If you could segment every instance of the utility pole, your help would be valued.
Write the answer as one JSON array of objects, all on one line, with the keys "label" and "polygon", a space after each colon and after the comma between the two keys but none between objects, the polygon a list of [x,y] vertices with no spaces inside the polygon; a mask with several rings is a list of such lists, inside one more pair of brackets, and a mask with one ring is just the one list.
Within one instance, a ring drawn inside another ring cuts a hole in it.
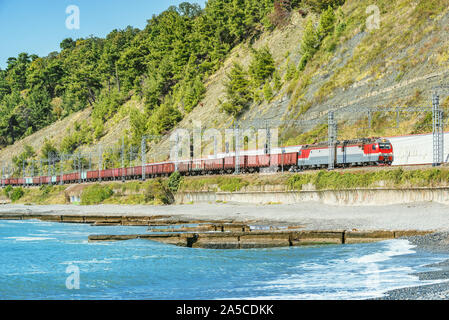
[{"label": "utility pole", "polygon": [[285,155],[284,156],[285,152],[285,148],[283,146],[282,150],[282,154],[281,157],[282,157],[281,162],[282,170],[282,174],[284,171],[284,161],[285,163],[284,159]]},{"label": "utility pole", "polygon": [[329,150],[328,157],[328,170],[334,170],[335,166],[335,162],[336,154],[335,156],[336,148],[336,142],[337,130],[333,111],[329,111],[328,116],[328,152]]},{"label": "utility pole", "polygon": [[26,180],[25,182],[26,177],[25,170],[25,160],[22,160],[22,168],[23,184],[24,188],[26,185]]},{"label": "utility pole", "polygon": [[234,128],[235,146],[235,174],[239,174],[240,172],[239,153],[240,144],[239,143],[239,126],[238,124],[234,124]]},{"label": "utility pole", "polygon": [[77,182],[81,183],[83,179],[82,175],[83,173],[82,166],[82,162],[81,155],[82,154],[78,153],[78,163],[79,177],[79,181]]},{"label": "utility pole", "polygon": [[179,134],[180,133],[176,132],[176,139],[175,156],[175,172],[178,171],[178,164],[179,148],[178,150],[179,146]]},{"label": "utility pole", "polygon": [[40,160],[40,164],[39,175],[39,184],[42,185],[43,168],[43,163],[41,158]]},{"label": "utility pole", "polygon": [[62,185],[63,185],[64,181],[63,183],[63,164],[65,157],[64,153],[61,153],[59,157],[60,161],[60,180],[59,184]]},{"label": "utility pole", "polygon": [[50,151],[49,154],[47,156],[48,160],[48,164],[47,173],[49,178],[48,183],[50,186],[52,183],[53,170],[52,172],[51,170],[51,165],[54,165],[52,161],[52,154]]},{"label": "utility pole", "polygon": [[100,143],[98,146],[98,154],[99,158],[98,163],[98,181],[101,182],[101,172],[103,164],[102,163],[102,157],[103,159],[102,151],[102,147]]},{"label": "utility pole", "polygon": [[141,143],[141,158],[142,176],[142,181],[145,181],[145,172],[146,154],[146,136],[142,136]]},{"label": "utility pole", "polygon": [[266,121],[266,140],[265,153],[267,154],[271,154],[271,133],[270,128],[268,124],[268,121]]},{"label": "utility pole", "polygon": [[2,187],[3,189],[5,185],[4,181],[5,171],[4,163],[2,160],[2,175],[1,177]]},{"label": "utility pole", "polygon": [[33,177],[34,179],[35,171],[35,164],[34,166],[35,160],[32,160],[31,165],[31,185],[32,185],[34,181]]},{"label": "utility pole", "polygon": [[433,162],[432,166],[437,166],[441,165],[444,161],[444,143],[443,112],[440,108],[439,103],[439,95],[435,90],[432,94],[432,98],[433,128]]}]

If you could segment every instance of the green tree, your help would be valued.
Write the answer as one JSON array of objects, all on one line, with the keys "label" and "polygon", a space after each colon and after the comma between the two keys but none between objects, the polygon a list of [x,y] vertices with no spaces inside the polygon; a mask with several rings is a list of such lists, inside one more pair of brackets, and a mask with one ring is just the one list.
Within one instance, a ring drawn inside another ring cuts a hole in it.
[{"label": "green tree", "polygon": [[332,33],[333,33],[335,25],[336,17],[333,9],[329,5],[328,9],[321,14],[319,22],[317,29],[317,35],[320,40],[320,41],[328,35]]},{"label": "green tree", "polygon": [[249,73],[254,84],[257,87],[261,86],[265,81],[267,79],[272,76],[272,75],[275,70],[274,60],[268,47],[264,47],[258,50],[253,50],[252,55],[253,55],[252,60],[249,67]]},{"label": "green tree", "polygon": [[203,97],[205,92],[206,92],[206,89],[203,83],[199,77],[197,77],[193,80],[188,82],[187,87],[187,88],[184,99],[184,109],[188,112],[192,111],[194,107],[198,104]]},{"label": "green tree", "polygon": [[313,56],[319,48],[320,42],[316,31],[313,24],[313,20],[309,19],[306,24],[301,42],[300,52],[302,55],[299,65],[299,69],[302,70],[304,69],[307,63]]},{"label": "green tree", "polygon": [[182,177],[179,171],[174,171],[170,176],[168,180],[168,187],[171,192],[175,193],[177,192],[179,187],[182,180]]},{"label": "green tree", "polygon": [[273,95],[273,91],[271,86],[269,82],[270,81],[266,81],[264,85],[263,90],[265,100],[269,102],[271,99]]},{"label": "green tree", "polygon": [[60,44],[60,48],[63,50],[72,49],[76,46],[76,42],[71,38],[65,38]]},{"label": "green tree", "polygon": [[333,8],[336,8],[344,4],[345,0],[303,0],[305,1],[303,2],[312,7],[315,11],[320,12],[326,10],[329,6]]},{"label": "green tree", "polygon": [[44,159],[49,159],[50,155],[56,156],[58,155],[58,151],[57,150],[49,139],[44,139],[44,143],[42,148],[41,151],[41,157]]},{"label": "green tree", "polygon": [[18,155],[13,157],[12,160],[15,166],[18,170],[18,172],[22,172],[22,170],[23,166],[27,167],[29,164],[29,160],[30,160],[37,155],[36,154],[33,148],[29,145],[24,145],[23,152]]},{"label": "green tree", "polygon": [[16,202],[18,200],[23,197],[24,193],[24,191],[21,187],[17,187],[12,190],[10,194],[10,198],[12,202]]},{"label": "green tree", "polygon": [[226,97],[227,101],[221,106],[224,111],[231,114],[235,117],[242,113],[242,111],[248,107],[252,101],[250,90],[250,82],[247,74],[241,65],[237,63],[234,63],[233,67],[227,75],[227,82],[225,83],[226,93]]}]

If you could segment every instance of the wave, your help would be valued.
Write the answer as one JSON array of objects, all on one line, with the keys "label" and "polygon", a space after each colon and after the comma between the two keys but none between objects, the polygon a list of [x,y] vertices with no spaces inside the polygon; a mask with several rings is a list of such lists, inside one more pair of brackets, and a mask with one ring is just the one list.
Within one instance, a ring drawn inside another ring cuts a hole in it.
[{"label": "wave", "polygon": [[350,258],[346,261],[354,263],[363,264],[379,262],[388,260],[395,256],[410,254],[416,253],[411,249],[416,247],[407,240],[399,240],[390,240],[386,241],[387,245],[386,251],[378,252],[370,254],[364,255],[359,257]]},{"label": "wave", "polygon": [[52,240],[56,240],[56,238],[44,237],[6,237],[3,239],[9,239],[17,241],[39,241]]}]

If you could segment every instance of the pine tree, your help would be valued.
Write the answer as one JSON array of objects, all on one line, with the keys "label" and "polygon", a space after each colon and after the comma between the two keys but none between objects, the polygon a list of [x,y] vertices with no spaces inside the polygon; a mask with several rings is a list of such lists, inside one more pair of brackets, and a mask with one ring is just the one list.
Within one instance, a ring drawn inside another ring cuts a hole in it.
[{"label": "pine tree", "polygon": [[334,31],[334,27],[336,19],[334,12],[334,10],[329,5],[328,9],[321,14],[319,22],[317,29],[317,35],[320,40],[320,41],[328,35],[332,33]]},{"label": "pine tree", "polygon": [[275,70],[274,60],[268,47],[264,47],[258,50],[253,50],[253,57],[249,67],[249,73],[254,84],[257,87],[261,86],[265,80],[272,76],[272,75]]},{"label": "pine tree", "polygon": [[306,24],[306,25],[301,43],[301,48],[300,50],[303,55],[311,57],[318,50],[320,42],[313,24],[313,20],[309,19]]},{"label": "pine tree", "polygon": [[265,100],[268,102],[270,101],[273,95],[273,91],[270,84],[268,80],[267,80],[264,85],[263,90]]},{"label": "pine tree", "polygon": [[227,101],[221,105],[223,110],[235,117],[239,115],[252,101],[250,90],[250,82],[248,78],[247,74],[241,65],[235,62],[230,72],[227,76],[228,80],[225,84],[226,92],[226,97]]}]

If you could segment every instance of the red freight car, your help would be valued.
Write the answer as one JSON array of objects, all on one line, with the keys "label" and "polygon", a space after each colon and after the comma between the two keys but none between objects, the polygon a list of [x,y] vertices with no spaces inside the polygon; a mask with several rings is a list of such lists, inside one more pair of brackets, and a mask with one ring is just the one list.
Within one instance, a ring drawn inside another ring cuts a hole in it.
[{"label": "red freight car", "polygon": [[125,178],[132,177],[134,176],[134,167],[128,167],[124,169],[123,168]]},{"label": "red freight car", "polygon": [[188,161],[184,161],[182,162],[178,162],[177,167],[178,165],[178,170],[179,172],[184,174],[189,172],[190,170],[190,162]]},{"label": "red freight car", "polygon": [[99,175],[102,180],[107,180],[111,178],[112,178],[112,170],[110,169],[103,169],[105,170],[101,170]]},{"label": "red freight car", "polygon": [[50,181],[51,177],[49,176],[43,176],[45,177],[41,177],[41,183],[44,184],[49,184],[51,180]]},{"label": "red freight car", "polygon": [[[225,157],[224,160],[224,169],[228,171],[234,170],[235,168],[236,161],[234,156],[230,157]],[[245,156],[241,155],[243,156],[239,156],[239,163],[240,169],[243,169],[247,167],[247,157],[249,156]]]},{"label": "red freight car", "polygon": [[142,166],[138,166],[134,167],[134,175],[136,176],[140,176],[141,178],[142,174]]},{"label": "red freight car", "polygon": [[204,160],[204,169],[207,171],[218,171],[223,170],[224,164],[224,158],[220,158],[218,159],[210,159]]},{"label": "red freight car", "polygon": [[168,162],[163,164],[163,173],[167,175],[169,175],[175,171],[175,168],[174,163],[170,162]]},{"label": "red freight car", "polygon": [[116,179],[121,177],[121,168],[115,168],[110,170],[112,170],[112,177]]},{"label": "red freight car", "polygon": [[265,154],[261,155],[248,155],[247,158],[247,167],[249,168],[253,168],[268,167],[270,164],[270,156]]},{"label": "red freight car", "polygon": [[283,167],[281,166],[288,167],[295,166],[297,165],[298,153],[296,152],[292,152],[294,153],[272,154],[270,160],[270,165],[272,166]]},{"label": "red freight car", "polygon": [[164,174],[164,164],[160,163],[162,164],[157,164],[155,168],[154,168],[156,171],[156,175],[160,175]]},{"label": "red freight car", "polygon": [[162,164],[154,164],[146,166],[146,174],[150,176],[156,176],[162,174],[163,169]]},{"label": "red freight car", "polygon": [[145,173],[147,176],[151,176],[155,174],[156,170],[155,166],[157,165],[146,165],[145,168]]},{"label": "red freight car", "polygon": [[88,181],[98,180],[99,175],[99,171],[97,170],[93,171],[88,171],[86,175]]},{"label": "red freight car", "polygon": [[174,172],[175,168],[174,163],[168,162],[164,162],[166,163],[162,163],[151,165],[152,168],[150,169],[152,170],[151,174],[154,176],[168,175]]},{"label": "red freight car", "polygon": [[140,166],[136,166],[134,167],[130,167],[125,169],[125,176],[129,178],[131,177],[135,177],[143,175],[142,174],[142,167]]},{"label": "red freight car", "polygon": [[63,181],[64,183],[71,182],[75,182],[79,180],[80,178],[80,173],[78,172],[74,173],[64,174],[63,177]]},{"label": "red freight car", "polygon": [[191,164],[190,171],[197,172],[206,170],[205,169],[205,165],[204,160],[194,160],[190,162],[192,163]]}]

